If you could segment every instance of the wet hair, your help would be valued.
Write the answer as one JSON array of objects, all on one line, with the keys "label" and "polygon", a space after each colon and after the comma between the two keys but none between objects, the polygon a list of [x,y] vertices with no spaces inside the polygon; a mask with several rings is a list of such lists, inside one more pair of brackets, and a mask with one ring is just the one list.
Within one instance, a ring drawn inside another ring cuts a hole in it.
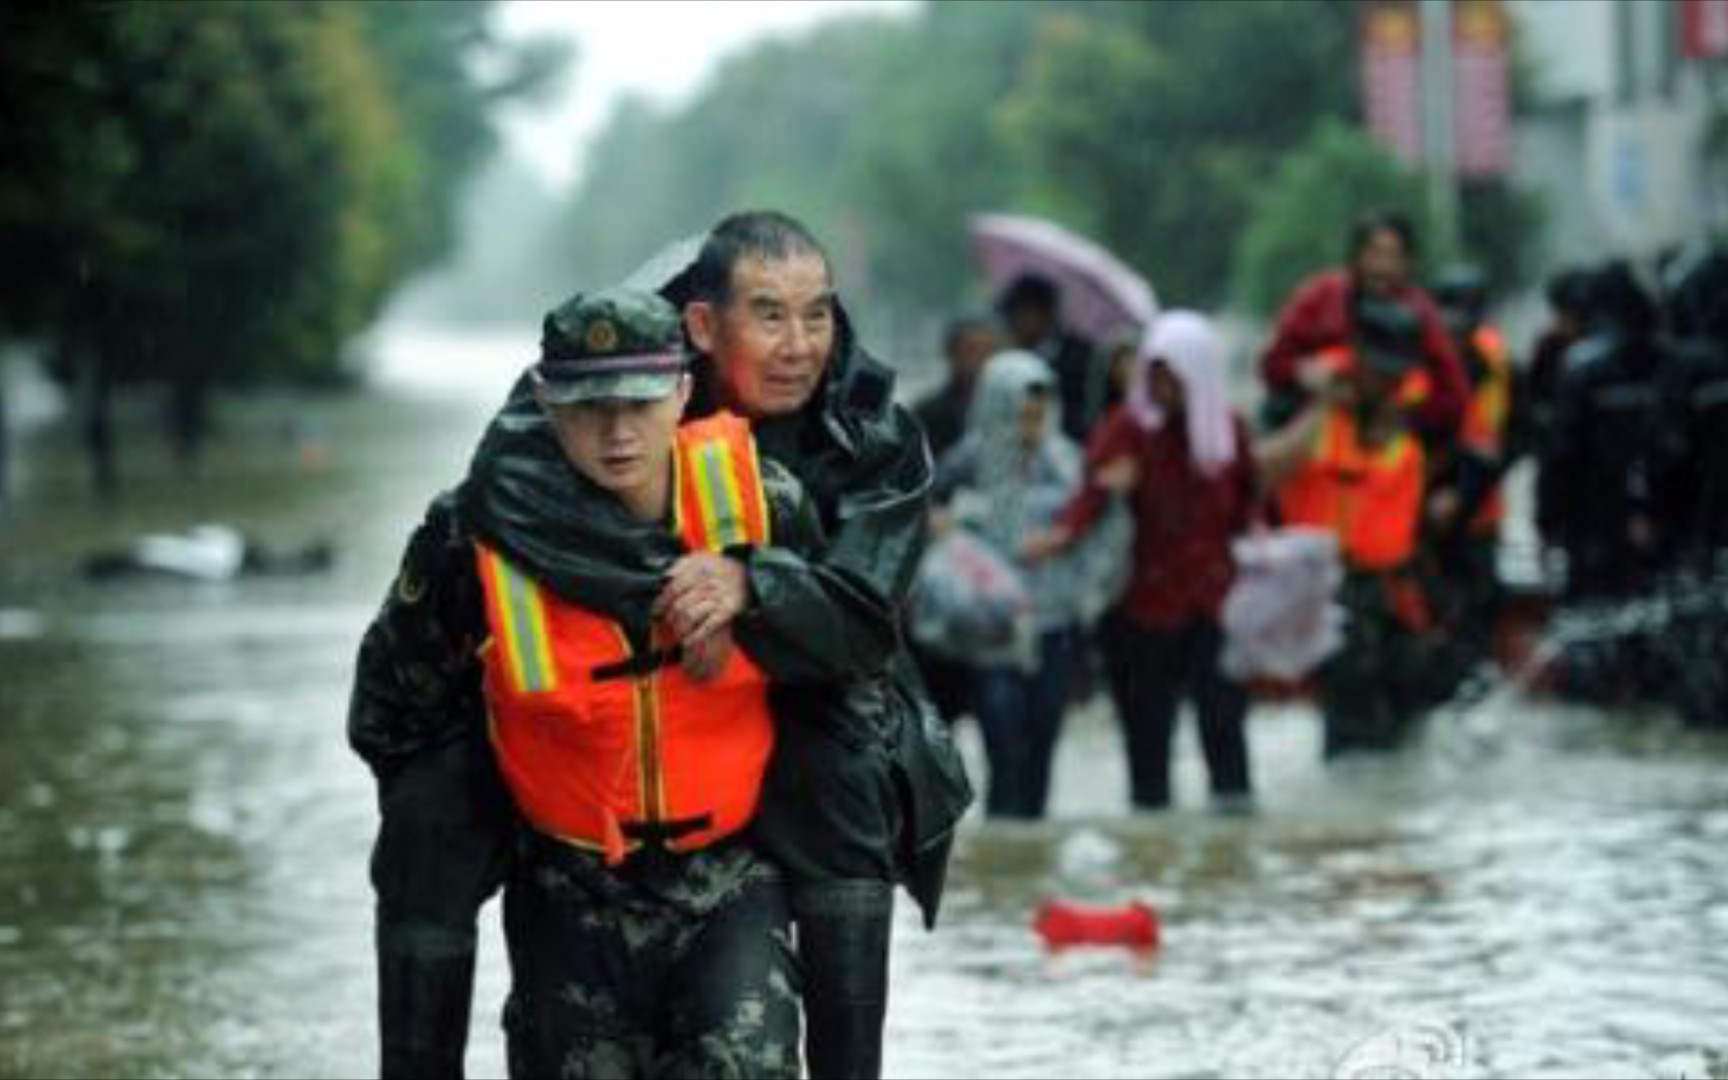
[{"label": "wet hair", "polygon": [[829,267],[830,261],[826,250],[805,225],[789,215],[776,210],[750,210],[729,215],[713,227],[704,241],[689,276],[691,299],[720,304],[730,299],[734,269],[742,259],[754,257],[767,261],[781,261],[802,256],[817,256]]},{"label": "wet hair", "polygon": [[1682,338],[1705,338],[1728,343],[1728,251],[1717,250],[1692,254],[1672,267],[1665,303],[1673,331]]},{"label": "wet hair", "polygon": [[1587,284],[1585,318],[1596,329],[1614,329],[1636,338],[1645,338],[1654,334],[1659,324],[1660,314],[1656,301],[1639,279],[1631,264],[1621,259],[1607,263],[1591,274]]},{"label": "wet hair", "polygon": [[1545,294],[1548,305],[1556,311],[1578,317],[1582,316],[1588,303],[1588,293],[1590,272],[1581,268],[1572,267],[1560,271],[1551,276],[1546,283]]},{"label": "wet hair", "polygon": [[1029,308],[1052,315],[1056,312],[1059,301],[1059,289],[1049,278],[1032,272],[1016,276],[1001,292],[996,307],[1001,314],[1008,315],[1014,311]]},{"label": "wet hair", "polygon": [[957,316],[949,320],[944,328],[942,339],[943,355],[952,355],[961,340],[972,333],[984,331],[996,333],[998,329],[995,319],[987,315],[976,313],[970,313]]},{"label": "wet hair", "polygon": [[1362,215],[1353,222],[1348,235],[1347,262],[1353,263],[1377,233],[1390,232],[1397,236],[1407,256],[1414,261],[1419,251],[1415,228],[1407,216],[1396,211],[1386,210],[1375,210]]}]

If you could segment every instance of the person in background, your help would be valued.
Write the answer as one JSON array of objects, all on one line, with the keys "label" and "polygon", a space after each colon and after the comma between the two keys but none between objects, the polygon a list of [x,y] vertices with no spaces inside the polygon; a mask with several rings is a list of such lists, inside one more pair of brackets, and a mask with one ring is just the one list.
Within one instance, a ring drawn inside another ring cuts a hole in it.
[{"label": "person in background", "polygon": [[1000,657],[979,663],[975,677],[975,704],[989,767],[986,808],[990,817],[1026,819],[1043,818],[1047,807],[1053,755],[1069,698],[1070,684],[1081,643],[1078,588],[1069,565],[1059,561],[1027,562],[1019,556],[1028,539],[1050,526],[1081,481],[1080,451],[1059,431],[1056,381],[1047,363],[1035,354],[1013,350],[997,354],[985,367],[964,439],[940,464],[936,496],[958,527],[970,528],[999,555],[1021,569],[1031,597],[1035,637]]},{"label": "person in background", "polygon": [[1669,432],[1670,446],[1666,485],[1670,514],[1679,529],[1678,543],[1685,565],[1696,574],[1728,572],[1728,429],[1728,252],[1718,250],[1703,254],[1676,268],[1676,281],[1668,296],[1670,323],[1677,345],[1677,359],[1666,395],[1677,421]]},{"label": "person in background", "polygon": [[1097,418],[1095,354],[1094,344],[1064,328],[1060,320],[1061,294],[1055,283],[1039,274],[1025,274],[1011,281],[1000,294],[996,305],[1013,347],[1042,357],[1055,373],[1061,417],[1061,431],[1078,444],[1084,442]]},{"label": "person in background", "polygon": [[1262,357],[1262,373],[1266,385],[1271,426],[1278,427],[1300,410],[1307,397],[1304,374],[1314,369],[1327,349],[1350,345],[1356,336],[1355,324],[1363,303],[1395,301],[1413,312],[1421,325],[1419,365],[1430,385],[1424,399],[1410,404],[1414,429],[1426,439],[1448,439],[1462,423],[1469,394],[1467,380],[1442,317],[1430,297],[1412,282],[1417,251],[1416,233],[1407,219],[1397,213],[1375,212],[1358,219],[1349,232],[1346,267],[1317,274],[1298,287],[1277,318],[1273,336]]},{"label": "person in background", "polygon": [[1566,373],[1566,354],[1584,336],[1590,274],[1583,269],[1571,268],[1556,273],[1548,279],[1544,290],[1550,319],[1533,346],[1530,366],[1526,377],[1521,414],[1525,421],[1527,450],[1539,457],[1544,453],[1551,437],[1560,392]]},{"label": "person in background", "polygon": [[1675,542],[1674,527],[1666,518],[1660,492],[1664,435],[1679,423],[1664,400],[1663,382],[1669,373],[1670,350],[1658,337],[1660,314],[1655,301],[1626,263],[1614,262],[1592,273],[1586,293],[1586,337],[1567,351],[1552,435],[1542,460],[1538,486],[1538,524],[1545,539],[1567,555],[1569,599],[1620,599],[1646,590],[1667,564]]},{"label": "person in background", "polygon": [[[962,439],[979,376],[986,362],[1001,346],[1000,332],[993,318],[979,315],[967,315],[951,320],[943,336],[943,352],[948,365],[948,376],[943,385],[913,406],[912,412],[923,427],[933,456],[940,460]],[[973,671],[969,665],[913,645],[912,653],[932,699],[944,719],[951,723],[973,712]]]},{"label": "person in background", "polygon": [[1446,679],[1454,687],[1485,654],[1494,629],[1500,598],[1496,556],[1507,511],[1501,482],[1512,464],[1511,425],[1514,409],[1514,374],[1511,356],[1500,330],[1488,320],[1489,286],[1480,268],[1460,264],[1448,268],[1435,278],[1433,291],[1466,369],[1471,389],[1464,422],[1454,439],[1433,449],[1423,542],[1444,603],[1435,607],[1451,645],[1455,670]]},{"label": "person in background", "polygon": [[1130,326],[1116,331],[1106,338],[1100,348],[1101,367],[1099,384],[1095,395],[1098,401],[1098,416],[1105,418],[1111,416],[1128,398],[1140,367],[1139,353],[1147,332],[1146,327]]},{"label": "person in background", "polygon": [[1672,674],[1666,695],[1686,722],[1701,729],[1728,727],[1728,252],[1717,250],[1685,255],[1671,270],[1665,301],[1677,352],[1664,397],[1676,421],[1668,431],[1664,500],[1677,533],[1676,547],[1682,576],[1674,588],[1692,602],[1664,632],[1662,644]]},{"label": "person in background", "polygon": [[912,406],[912,412],[924,429],[933,456],[939,459],[958,443],[965,431],[966,420],[979,375],[985,363],[1001,346],[1000,333],[993,319],[980,315],[963,315],[950,321],[943,334],[943,353],[947,366],[947,377],[941,386]]},{"label": "person in background", "polygon": [[1245,726],[1249,694],[1222,671],[1222,607],[1237,573],[1230,543],[1250,526],[1256,501],[1256,466],[1244,421],[1231,410],[1226,394],[1223,345],[1209,320],[1193,311],[1163,313],[1137,350],[1124,406],[1110,415],[1087,447],[1085,488],[1065,509],[1056,527],[1028,545],[1027,557],[1037,560],[1067,550],[1097,524],[1113,491],[1127,497],[1135,525],[1129,585],[1119,604],[1106,616],[1101,633],[1110,682],[1127,747],[1133,806],[1140,810],[1161,810],[1171,804],[1171,745],[1178,713],[1185,699],[1195,703],[1214,802],[1221,810],[1247,807],[1252,789]]},{"label": "person in background", "polygon": [[1268,488],[1274,490],[1283,524],[1331,530],[1338,538],[1348,574],[1339,599],[1349,615],[1344,649],[1319,672],[1319,688],[1325,729],[1324,754],[1329,759],[1356,752],[1392,750],[1400,745],[1428,700],[1429,686],[1422,644],[1433,627],[1425,596],[1412,572],[1425,502],[1426,452],[1412,430],[1405,402],[1422,376],[1425,334],[1418,314],[1398,302],[1379,300],[1358,311],[1356,337],[1343,363],[1313,383],[1314,398],[1301,415],[1269,441],[1261,459]]}]

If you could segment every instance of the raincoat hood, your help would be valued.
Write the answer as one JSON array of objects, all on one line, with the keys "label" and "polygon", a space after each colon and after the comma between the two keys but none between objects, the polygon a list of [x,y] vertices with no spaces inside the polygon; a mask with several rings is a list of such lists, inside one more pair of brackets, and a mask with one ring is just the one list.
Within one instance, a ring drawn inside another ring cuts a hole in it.
[{"label": "raincoat hood", "polygon": [[1146,333],[1137,355],[1127,400],[1129,413],[1144,431],[1161,431],[1169,421],[1164,410],[1151,399],[1147,378],[1154,361],[1164,361],[1184,387],[1186,400],[1184,409],[1190,456],[1198,468],[1207,475],[1216,476],[1234,463],[1238,451],[1232,415],[1226,392],[1223,344],[1209,320],[1194,311],[1178,310],[1163,314]]}]

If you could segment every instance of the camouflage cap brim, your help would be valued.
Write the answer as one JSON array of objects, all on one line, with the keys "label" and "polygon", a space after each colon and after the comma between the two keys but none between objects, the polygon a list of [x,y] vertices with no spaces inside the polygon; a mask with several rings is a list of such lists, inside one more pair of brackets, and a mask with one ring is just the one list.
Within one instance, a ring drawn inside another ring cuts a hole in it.
[{"label": "camouflage cap brim", "polygon": [[665,372],[632,372],[586,376],[568,380],[549,380],[541,376],[538,380],[544,400],[553,405],[566,405],[601,400],[651,401],[666,399],[676,393],[683,371]]}]

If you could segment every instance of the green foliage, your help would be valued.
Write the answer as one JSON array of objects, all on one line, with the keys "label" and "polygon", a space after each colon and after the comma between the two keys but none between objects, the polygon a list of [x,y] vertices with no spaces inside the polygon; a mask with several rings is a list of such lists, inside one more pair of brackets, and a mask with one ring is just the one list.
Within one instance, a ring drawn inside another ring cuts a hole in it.
[{"label": "green foliage", "polygon": [[[1419,237],[1425,237],[1418,273],[1428,274],[1461,255],[1435,247],[1424,175],[1407,168],[1371,136],[1332,120],[1321,124],[1310,139],[1280,164],[1270,183],[1255,198],[1248,227],[1241,235],[1235,258],[1234,297],[1255,313],[1269,314],[1285,299],[1293,286],[1320,268],[1343,264],[1349,225],[1368,209],[1399,210],[1415,224]],[[1478,183],[1463,187],[1460,207],[1462,255],[1480,264],[1499,291],[1525,281],[1528,242],[1542,224],[1541,205],[1531,196],[1503,183]]]},{"label": "green foliage", "polygon": [[1355,66],[1352,53],[1355,6],[1345,2],[1219,4],[1196,0],[1106,6],[1099,11],[1060,13],[1044,22],[1028,76],[1007,105],[1014,130],[1055,187],[1081,212],[1068,223],[1096,237],[1150,275],[1166,302],[1214,303],[1223,298],[1234,239],[1246,221],[1249,204],[1284,154],[1305,138],[1317,118],[1346,116],[1352,102]]},{"label": "green foliage", "polygon": [[1250,223],[1242,235],[1236,260],[1236,293],[1250,309],[1263,313],[1274,311],[1296,283],[1316,270],[1343,263],[1346,232],[1350,223],[1368,208],[1396,209],[1410,216],[1422,235],[1428,235],[1422,179],[1369,137],[1338,122],[1322,123],[1310,140],[1283,161],[1254,202]]},{"label": "green foliage", "polygon": [[[1157,3],[1045,0],[1011,4],[952,0],[926,5],[910,19],[855,18],[740,54],[689,107],[664,113],[636,103],[618,113],[593,150],[567,215],[566,258],[575,280],[606,280],[671,238],[704,228],[730,209],[771,203],[805,216],[842,254],[843,287],[919,313],[946,311],[977,298],[981,283],[965,237],[966,215],[988,209],[1043,215],[1092,236],[1148,275],[1165,303],[1216,304],[1229,299],[1245,234],[1291,156],[1338,138],[1355,122],[1358,70],[1354,44],[1359,7],[1350,0],[1161,0]],[[1498,188],[1466,194],[1466,235],[1489,244],[1490,264],[1513,269],[1535,220],[1530,202]],[[1345,222],[1367,203],[1310,223],[1318,239],[1298,248],[1302,258],[1335,262]],[[1377,175],[1364,197],[1397,185]],[[1257,240],[1269,254],[1285,241]]]},{"label": "green foliage", "polygon": [[666,115],[639,101],[625,101],[592,147],[564,242],[578,281],[608,280],[625,272],[668,240],[707,228],[726,211],[746,206],[777,205],[834,231],[858,213],[849,200],[848,176],[855,166],[853,140],[873,108],[871,93],[879,86],[878,65],[887,41],[900,30],[877,19],[842,19],[797,42],[770,41],[722,68],[699,100],[685,111]]},{"label": "green foliage", "polygon": [[[0,200],[0,330],[37,338],[79,370],[97,364],[106,379],[166,381],[188,387],[261,378],[325,379],[336,375],[343,342],[375,315],[394,284],[443,252],[456,186],[490,146],[486,112],[499,90],[469,74],[472,56],[488,47],[485,3],[357,5],[299,3],[11,5],[0,11],[0,153],[8,163]],[[517,89],[525,76],[505,58],[503,82]]]}]

